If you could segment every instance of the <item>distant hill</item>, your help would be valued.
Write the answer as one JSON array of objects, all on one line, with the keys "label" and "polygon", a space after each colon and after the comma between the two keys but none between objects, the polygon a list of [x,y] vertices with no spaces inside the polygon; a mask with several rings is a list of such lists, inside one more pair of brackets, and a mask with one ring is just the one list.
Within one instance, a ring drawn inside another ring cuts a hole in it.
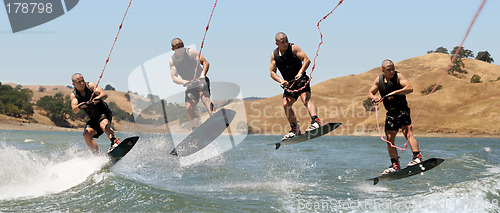
[{"label": "distant hill", "polygon": [[[22,88],[27,88],[33,91],[33,97],[31,103],[35,104],[41,97],[46,96],[53,96],[57,93],[61,92],[64,96],[72,94],[73,89],[67,86],[59,85],[54,86],[28,85],[22,85],[21,84]],[[125,97],[125,92],[106,90],[105,91],[108,95],[107,103],[114,102],[116,103],[118,107],[127,112],[132,114],[132,107],[129,100]],[[53,122],[46,116],[44,111],[39,109],[34,105],[34,115],[31,117],[39,124],[49,126],[55,126]],[[83,127],[85,123],[81,121],[68,121],[74,126]],[[10,118],[10,120],[17,120],[18,122],[22,122],[26,123],[29,122],[22,119],[16,119]],[[10,86],[15,87],[19,84],[9,83],[4,83],[4,85],[12,85]],[[119,128],[122,125],[113,121],[115,127]],[[7,117],[3,115],[1,120],[0,118],[0,122],[4,122]]]},{"label": "distant hill", "polygon": [[[441,84],[442,88],[430,96],[419,117],[414,122],[414,129],[416,133],[454,134],[462,136],[471,135],[483,135],[500,136],[500,81],[496,81],[500,75],[500,66],[473,59],[464,59],[466,74],[460,74],[457,78],[447,74]],[[374,79],[381,74],[381,66],[361,74],[345,76],[327,80],[312,86],[312,100],[318,109],[318,113],[323,123],[330,122],[343,122],[342,126],[332,134],[355,135],[372,135],[377,134],[375,112],[365,110],[362,104]],[[447,68],[450,61],[450,55],[441,53],[432,53],[395,63],[396,70],[404,74],[414,87],[414,92],[407,95],[413,120],[427,96],[420,92],[436,82]],[[284,114],[282,106],[282,94],[264,99],[245,102],[248,122],[255,133],[268,134],[285,134],[290,128]],[[310,122],[310,118],[306,109],[299,100],[294,106],[302,132],[306,129]],[[386,110],[380,104],[379,109],[379,121],[383,131]],[[473,74],[479,75],[483,83],[468,83]]]},{"label": "distant hill", "polygon": [[247,97],[242,100],[244,101],[252,101],[257,100],[264,99],[266,98],[260,97]]},{"label": "distant hill", "polygon": [[[500,77],[500,66],[473,59],[464,59],[466,74],[460,74],[456,77],[447,74],[441,84],[442,88],[431,95],[419,117],[415,121],[415,117],[427,96],[420,92],[436,82],[449,65],[450,55],[442,53],[432,53],[412,58],[395,63],[396,69],[405,75],[413,85],[415,91],[407,96],[414,122],[414,132],[421,135],[442,136],[446,135],[457,136],[489,136],[500,137],[500,81],[496,80]],[[376,67],[362,74],[345,76],[329,79],[312,86],[312,99],[318,109],[319,115],[323,123],[332,122],[340,122],[344,124],[332,133],[332,135],[374,135],[378,134],[376,126],[375,111],[366,111],[363,106],[363,102],[374,79],[381,74],[381,67]],[[253,97],[245,98],[246,115],[249,128],[254,134],[268,134],[281,135],[286,133],[290,128],[286,120],[282,106],[282,93],[269,98],[261,98]],[[23,85],[23,88],[30,88],[33,92],[33,104],[46,94],[52,96],[59,92],[68,95],[73,91],[66,86],[51,86]],[[114,101],[121,109],[132,114],[132,107],[124,92],[106,90],[109,96],[107,103]],[[306,129],[310,122],[310,118],[306,109],[299,100],[294,106],[302,132]],[[17,123],[21,129],[25,129],[28,121],[0,115],[0,129],[5,124]],[[33,119],[40,125],[55,126],[35,105]],[[115,129],[122,131],[140,131],[136,125],[126,122],[119,123],[114,121]],[[379,121],[383,131],[386,110],[380,104],[379,109]],[[480,76],[483,83],[470,83],[470,78],[475,74]],[[71,125],[83,127],[84,122],[76,122]],[[3,83],[15,87],[16,84]]]}]

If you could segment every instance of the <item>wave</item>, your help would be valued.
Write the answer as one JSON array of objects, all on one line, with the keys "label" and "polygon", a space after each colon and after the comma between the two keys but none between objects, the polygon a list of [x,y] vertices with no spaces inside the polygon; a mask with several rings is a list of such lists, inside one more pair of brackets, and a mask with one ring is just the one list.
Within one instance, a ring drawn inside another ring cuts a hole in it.
[{"label": "wave", "polygon": [[[385,192],[386,197],[375,196],[363,199],[350,198],[344,199],[319,196],[314,196],[306,198],[300,198],[293,204],[295,208],[293,211],[304,212],[302,211],[313,212],[404,212],[420,212],[438,213],[499,212],[500,188],[500,174],[496,174],[489,177],[447,186],[431,187],[430,191],[423,193],[405,196],[392,196],[390,195],[399,192],[392,192],[385,189],[379,190]],[[379,185],[376,189],[381,189]],[[374,185],[371,190],[375,189]]]},{"label": "wave", "polygon": [[7,200],[25,197],[35,197],[58,193],[71,188],[83,182],[92,174],[100,170],[103,165],[108,161],[106,157],[98,157],[94,156],[88,152],[84,154],[75,152],[70,150],[56,152],[50,157],[43,156],[31,151],[17,149],[16,147],[0,144],[0,163],[3,167],[0,171],[0,200]]},{"label": "wave", "polygon": [[[429,212],[444,213],[448,212],[452,213],[463,212],[500,212],[500,167],[496,166],[488,166],[481,175],[482,177],[475,180],[470,180],[457,183],[453,183],[443,186],[433,186],[424,192],[420,193],[416,192],[412,195],[404,196],[390,196],[399,193],[394,191],[388,191],[384,188],[378,192],[383,191],[386,196],[381,199],[380,195],[374,198],[368,198],[361,200],[351,200],[331,202],[328,207],[332,210],[344,210],[356,212]],[[370,186],[372,190],[374,186]]]}]

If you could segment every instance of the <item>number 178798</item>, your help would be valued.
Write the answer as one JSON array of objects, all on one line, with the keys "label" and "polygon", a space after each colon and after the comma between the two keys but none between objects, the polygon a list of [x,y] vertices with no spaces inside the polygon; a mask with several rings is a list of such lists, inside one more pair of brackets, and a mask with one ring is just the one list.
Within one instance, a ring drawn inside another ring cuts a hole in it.
[{"label": "number 178798", "polygon": [[11,3],[6,4],[7,13],[25,13],[23,14],[32,13],[52,13],[52,4],[50,3],[13,3],[11,6]]}]

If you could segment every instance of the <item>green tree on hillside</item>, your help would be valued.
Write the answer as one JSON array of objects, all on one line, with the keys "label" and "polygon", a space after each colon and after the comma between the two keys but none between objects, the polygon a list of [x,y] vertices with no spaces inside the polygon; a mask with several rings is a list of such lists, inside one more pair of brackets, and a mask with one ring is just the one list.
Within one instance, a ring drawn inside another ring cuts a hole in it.
[{"label": "green tree on hillside", "polygon": [[30,102],[33,96],[33,92],[29,89],[22,89],[21,85],[17,85],[15,89],[8,85],[2,85],[0,82],[0,114],[4,114],[9,116],[21,118],[21,117],[30,118],[34,113],[33,106]]},{"label": "green tree on hillside", "polygon": [[471,78],[470,81],[470,83],[482,83],[481,78],[479,75],[474,74]]},{"label": "green tree on hillside", "polygon": [[[420,92],[425,95],[431,94],[430,93],[434,88],[436,84],[433,84],[431,85],[425,89]],[[435,92],[441,89],[442,87],[442,85],[439,85],[435,88],[437,89],[433,92]]]},{"label": "green tree on hillside", "polygon": [[438,47],[435,51],[431,51],[433,50],[426,52],[429,53],[444,53],[449,54],[447,49],[443,47]]},{"label": "green tree on hillside", "polygon": [[113,115],[113,119],[118,121],[123,120],[129,121],[130,122],[134,122],[134,117],[132,114],[128,113],[120,108],[118,106],[115,102],[109,102],[108,106],[111,111],[112,111]]},{"label": "green tree on hillside", "polygon": [[363,107],[364,107],[366,111],[374,111],[374,104],[371,99],[368,98],[364,100],[363,103]]},{"label": "green tree on hillside", "polygon": [[448,52],[447,48],[442,47],[438,47],[435,52],[438,53],[444,53],[448,54]]},{"label": "green tree on hillside", "polygon": [[493,58],[491,56],[488,51],[482,51],[478,53],[475,59],[487,62],[487,63],[491,63],[494,62]]},{"label": "green tree on hillside", "polygon": [[[457,57],[462,58],[473,58],[474,56],[473,51],[469,50],[464,47],[462,47],[459,52],[458,51]],[[457,50],[459,47],[460,46],[455,46],[451,52],[451,54],[455,54]]]},{"label": "green tree on hillside", "polygon": [[[80,110],[76,115],[71,108],[71,101],[69,95],[64,96],[62,93],[58,93],[53,96],[44,96],[35,104],[46,112],[46,116],[56,125],[62,127],[72,127],[67,119],[85,121],[89,119],[84,110]],[[133,115],[124,111],[120,108],[113,102],[110,102],[108,105],[113,114],[113,119],[117,121],[124,120],[134,122],[134,118]]]},{"label": "green tree on hillside", "polygon": [[[134,104],[137,106],[143,106],[145,110],[142,110],[141,114],[137,115],[135,122],[142,124],[154,124],[167,122],[167,123],[179,120],[179,123],[184,123],[189,121],[187,115],[185,107],[180,105],[176,103],[168,103],[162,99],[155,102],[142,100],[138,98]],[[198,106],[195,110],[197,116],[199,115]]]},{"label": "green tree on hillside", "polygon": [[60,92],[52,96],[44,96],[37,101],[36,105],[42,109],[46,112],[46,116],[57,126],[64,127],[72,127],[70,123],[67,120],[73,113],[71,109],[67,103],[69,103],[69,96],[64,97],[64,95]]},{"label": "green tree on hillside", "polygon": [[105,90],[110,90],[115,91],[115,88],[109,84],[107,84],[104,89]]},{"label": "green tree on hillside", "polygon": [[[448,73],[455,76],[458,75],[455,73],[460,73],[467,74],[467,71],[463,68],[465,68],[465,64],[463,62],[462,58],[458,57],[457,57],[448,71]],[[453,56],[452,57],[453,59]]]}]

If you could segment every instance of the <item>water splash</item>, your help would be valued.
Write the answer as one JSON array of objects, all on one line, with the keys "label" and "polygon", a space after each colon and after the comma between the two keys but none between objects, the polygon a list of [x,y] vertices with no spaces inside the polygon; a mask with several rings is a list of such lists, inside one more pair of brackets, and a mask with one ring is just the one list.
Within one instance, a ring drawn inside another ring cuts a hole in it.
[{"label": "water splash", "polygon": [[3,165],[0,171],[0,200],[5,200],[23,197],[35,197],[58,193],[71,188],[83,182],[92,174],[101,169],[101,166],[107,162],[107,158],[94,156],[89,153],[84,156],[78,156],[76,153],[68,151],[66,155],[58,153],[49,158],[40,155],[34,152],[19,149],[4,144],[0,144],[0,150],[1,151],[0,162]]}]

